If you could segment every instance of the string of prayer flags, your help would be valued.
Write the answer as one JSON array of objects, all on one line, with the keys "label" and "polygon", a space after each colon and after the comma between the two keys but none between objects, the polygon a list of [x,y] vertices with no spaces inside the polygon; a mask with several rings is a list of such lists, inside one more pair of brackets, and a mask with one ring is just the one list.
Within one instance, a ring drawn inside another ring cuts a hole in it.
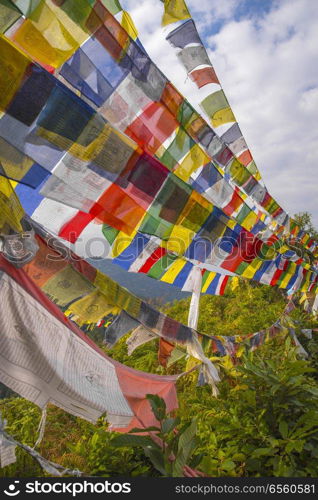
[{"label": "string of prayer flags", "polygon": [[[231,168],[227,168],[226,173],[231,174],[231,180],[238,186],[244,190],[246,194],[263,207],[276,223],[278,232],[280,234],[279,226],[282,224],[287,228],[290,222],[295,223],[272,198],[264,187],[262,192],[261,176],[229,104],[200,37],[193,19],[189,16],[190,18],[172,30],[166,37],[170,44],[178,50],[177,54],[191,79],[195,82],[199,89],[210,84],[217,84],[221,90],[215,90],[202,100],[201,107],[210,119],[214,128],[229,123],[234,122],[220,138],[221,142],[236,159],[245,178],[244,182],[239,182],[237,177],[232,175]],[[317,254],[317,242],[313,249]],[[310,235],[306,235],[306,239],[310,239]],[[219,164],[225,169],[226,165]]]},{"label": "string of prayer flags", "polygon": [[[106,22],[107,26],[112,30],[112,35],[115,36],[120,46],[120,41],[125,39],[124,34],[125,30],[121,31],[112,18],[108,16],[106,10],[101,9],[102,5],[99,6],[99,10],[95,8],[93,9],[86,3],[81,3],[78,8],[78,15],[80,20],[87,19],[91,17],[95,19],[96,25],[92,22],[86,25],[86,30],[90,31],[91,34],[95,34],[96,27],[101,27],[101,24]],[[63,6],[62,12],[49,1],[49,7],[55,16],[62,16],[63,22],[67,22],[64,19],[66,12],[69,17],[70,22],[74,16],[74,12],[64,7]],[[266,209],[270,208],[272,212],[276,210],[276,205],[266,199]],[[23,7],[25,15],[32,17],[34,8],[27,8]],[[141,53],[139,48],[139,60],[145,59],[145,54],[143,50]],[[138,51],[135,46],[134,53],[138,55]],[[146,66],[153,69],[154,65],[149,66],[148,62]],[[158,80],[159,73],[157,71],[155,80],[156,78]],[[254,183],[250,180],[249,180],[249,186]],[[42,16],[43,7],[41,7],[40,11]],[[131,59],[131,52],[129,52],[130,61]],[[131,43],[130,46],[134,47]],[[147,61],[150,60],[146,57]],[[138,67],[138,63],[136,67]]]},{"label": "string of prayer flags", "polygon": [[[171,343],[191,347],[198,351],[191,354],[198,359],[203,360],[203,354],[195,339],[197,335],[206,342],[210,342],[212,352],[217,352],[222,356],[226,355],[234,356],[243,342],[247,349],[253,349],[262,344],[267,340],[281,331],[280,325],[285,324],[285,320],[295,307],[292,301],[288,302],[280,320],[276,322],[268,330],[247,335],[227,336],[206,336],[167,317],[116,283],[105,275],[95,270],[87,262],[72,258],[73,257],[66,252],[63,262],[69,268],[71,263],[74,280],[76,280],[78,273],[87,279],[96,290],[87,290],[84,299],[82,292],[78,291],[78,300],[73,300],[66,313],[76,321],[80,318],[80,324],[91,324],[92,320],[97,321],[109,312],[110,306],[117,307],[118,315],[118,336],[115,322],[106,329],[105,338],[112,346],[123,335],[136,328],[136,321],[150,334],[157,336]],[[42,280],[37,271],[37,258],[41,264],[44,269],[44,256],[46,251],[55,261],[58,254],[51,249],[45,247],[44,242],[39,239],[40,251],[32,263],[25,266],[25,270],[36,282]],[[48,284],[55,275],[54,272],[47,275]],[[46,239],[55,247],[54,240],[47,235]],[[55,281],[59,281],[58,276],[62,272],[58,270]],[[42,281],[41,286],[43,290],[48,287]],[[90,308],[83,307],[83,299]],[[59,244],[59,251],[64,248]],[[91,313],[96,314],[93,319]]]},{"label": "string of prayer flags", "polygon": [[[57,199],[61,199],[56,197],[61,197],[62,193],[61,189],[63,188],[63,192],[64,198],[65,200],[65,196],[67,193],[66,188],[67,187],[62,184],[60,180],[58,182],[55,178],[53,183],[52,180],[53,179],[49,179],[45,187],[43,187],[43,193],[50,196],[54,196]],[[182,176],[180,177],[186,180],[191,173],[191,170],[186,166],[186,162],[189,162],[189,160],[185,158],[184,164],[179,169],[176,165],[176,171],[175,169],[176,175]],[[199,160],[198,164],[195,164],[190,168],[195,170],[203,163],[200,163],[208,160],[206,156],[202,154],[200,155],[195,157]],[[76,62],[78,58],[77,59],[74,55],[74,62],[75,66],[73,67],[75,68],[70,71],[79,71],[75,69],[77,68],[79,63],[84,70],[83,62],[82,59],[83,59],[82,55],[84,54],[80,53],[80,61]],[[71,74],[69,70],[68,69],[66,73],[61,73],[69,79]],[[52,134],[48,135],[47,131],[45,134],[45,138],[48,139],[52,140],[53,138]],[[86,205],[80,204],[81,209],[85,207],[83,206],[89,207],[90,203],[87,199]],[[193,161],[194,155],[194,148],[193,151],[191,149],[191,155],[192,156],[186,157],[191,159],[191,161]],[[40,160],[41,162],[41,160],[38,156],[33,156],[34,161],[35,160],[38,164]],[[7,122],[4,132],[5,134],[9,129],[10,128],[8,123]],[[59,169],[55,171],[54,176],[59,175],[59,171],[61,171],[61,167],[59,167]],[[101,81],[99,76],[99,88],[101,89],[100,84],[101,86]],[[26,179],[19,179],[22,183],[26,181]],[[81,86],[81,90],[85,92],[84,88],[85,87]],[[107,92],[107,83],[105,88],[105,85],[104,87],[106,92]],[[43,131],[39,133],[43,136],[44,136]],[[16,145],[22,149],[22,145]],[[32,151],[34,155],[34,147],[32,147]],[[92,93],[91,92],[89,96],[87,93],[88,97],[91,97]],[[32,104],[32,109],[34,109],[34,104]],[[56,144],[60,146],[60,141]],[[104,188],[108,185],[104,183]],[[73,205],[75,201],[73,195]],[[47,162],[44,162],[45,165],[47,165]],[[149,140],[148,142],[148,148],[149,146]],[[203,158],[200,161],[199,158]],[[97,76],[101,74],[99,74],[98,72]],[[157,80],[158,78],[158,73],[157,75]],[[106,93],[105,97],[108,95]],[[25,99],[25,94],[24,96],[24,101]],[[135,137],[135,132],[134,134],[134,139]],[[72,159],[69,159],[69,163],[70,161]],[[72,81],[73,81],[74,84],[74,78]],[[82,47],[80,50],[82,51]],[[52,79],[51,84],[53,81]],[[114,140],[113,136],[112,139]],[[152,65],[151,68],[153,67]],[[34,86],[34,81],[33,84]],[[47,88],[47,83],[46,86]],[[68,197],[70,196],[69,194]]]},{"label": "string of prayer flags", "polygon": [[73,324],[62,313],[29,278],[23,269],[16,269],[0,256],[0,265],[2,273],[0,282],[1,298],[0,312],[2,328],[0,381],[16,392],[42,408],[50,402],[72,414],[94,422],[105,412],[112,429],[125,432],[136,426],[147,427],[156,423],[146,398],[147,393],[157,394],[165,399],[169,412],[177,407],[175,385],[176,377],[157,376],[136,371],[112,360]]},{"label": "string of prayer flags", "polygon": [[[27,264],[24,269],[35,283],[41,283],[41,289],[60,306],[64,306],[68,303],[65,314],[80,324],[78,325],[97,323],[111,312],[115,314],[120,313],[113,323],[106,330],[105,339],[108,345],[112,345],[121,337],[141,324],[144,328],[160,337],[185,345],[187,349],[191,349],[192,355],[208,365],[208,371],[213,372],[209,360],[205,358],[201,347],[197,340],[193,330],[166,316],[135,296],[106,276],[98,272],[87,263],[79,263],[70,257],[64,256],[63,263],[68,262],[65,267],[56,272],[51,267],[50,272],[45,273],[45,280],[41,274],[41,268],[45,267],[45,261],[53,259],[57,262],[59,254],[47,247],[45,248],[45,243],[39,239],[40,253],[31,264]],[[44,260],[45,251],[50,258]],[[67,289],[69,295],[65,294]],[[81,288],[78,283],[82,283]]]},{"label": "string of prayer flags", "polygon": [[[119,265],[127,271],[143,273],[151,277],[178,287],[185,291],[191,291],[193,274],[195,267],[194,263],[167,252],[164,246],[160,246],[155,238],[151,239],[137,234],[131,239],[121,238],[119,234],[108,228],[103,227],[103,233],[111,247],[104,248],[103,258],[92,258],[91,263],[102,271],[104,270],[104,258],[111,257],[114,264]],[[223,253],[226,249],[225,242],[209,253],[209,262],[222,267],[236,269],[236,274],[270,285],[277,285],[281,288],[290,289],[291,287],[309,289],[317,282],[317,272],[307,271],[300,266],[278,257],[273,260],[253,258],[253,247],[244,250],[247,256],[245,265],[241,264],[244,254],[241,258],[239,248],[233,248],[229,239],[230,253]],[[202,293],[223,295],[231,286],[231,272],[223,275],[202,266]],[[81,257],[86,258],[85,248],[79,243],[71,246]],[[100,227],[95,225],[96,232],[89,232],[89,238],[100,238]],[[197,250],[201,252],[201,260],[206,260],[202,251],[203,241],[197,243]],[[82,239],[85,245],[89,243],[83,232]],[[221,262],[220,254],[224,255]],[[240,255],[235,256],[238,250]],[[91,253],[90,257],[94,257]]]},{"label": "string of prayer flags", "polygon": [[[183,258],[178,257],[166,251],[165,247],[161,246],[155,238],[151,239],[138,234],[130,239],[120,237],[120,235],[109,228],[103,227],[103,233],[111,247],[106,247],[102,258],[111,257],[114,263],[131,272],[140,272],[147,275],[178,287],[185,291],[190,291],[191,285],[191,278],[194,268],[194,264]],[[253,245],[248,251],[246,246],[244,252],[248,252],[245,265],[240,265],[244,260],[244,253],[237,248],[233,248],[229,237],[229,253],[223,253],[226,249],[225,242],[213,249],[208,239],[199,240],[192,248],[201,254],[193,254],[193,258],[205,260],[240,275],[266,284],[275,285],[288,289],[292,286],[304,286],[306,277],[309,288],[317,279],[317,273],[312,271],[304,273],[305,269],[293,263],[286,261],[280,270],[284,260],[279,257],[273,260],[253,258]],[[231,281],[228,275],[222,275],[207,269],[203,271],[202,293],[223,294]],[[91,238],[100,238],[100,229],[99,225],[93,225],[94,232],[82,233],[82,240],[86,245],[86,234]],[[76,244],[71,247],[82,257],[86,258],[85,251],[82,245]],[[93,259],[93,264],[103,271],[103,259]],[[45,219],[39,219],[42,223],[48,225]],[[210,247],[209,253],[205,248],[209,243]],[[223,256],[221,261],[219,255]]]},{"label": "string of prayer flags", "polygon": [[[64,226],[60,236],[67,237],[70,232],[74,233],[77,228],[82,231],[93,219],[96,220],[96,211],[102,216],[103,222],[107,221],[128,233],[132,233],[135,228],[132,225],[133,222],[137,223],[142,220],[139,230],[144,232],[167,238],[169,234],[170,244],[176,237],[184,242],[182,250],[184,252],[192,241],[195,233],[187,227],[183,228],[188,224],[186,218],[182,224],[182,228],[175,230],[174,227],[178,219],[171,219],[172,213],[170,205],[166,209],[159,212],[155,210],[149,213],[145,214],[145,208],[140,204],[145,202],[144,197],[139,195],[136,200],[136,189],[134,189],[134,199],[131,198],[131,192],[129,197],[123,198],[124,192],[122,188],[117,189],[111,184],[106,192],[102,194],[106,186],[104,178],[98,192],[102,197],[96,205],[96,194],[86,193],[90,196],[82,200],[80,194],[76,200],[73,191],[73,200],[69,202],[81,210],[77,215],[75,211],[75,217],[70,219],[70,224]],[[67,196],[71,196],[70,190],[60,182],[62,179],[57,182],[55,178],[53,185],[51,178],[46,183],[46,187],[43,187],[43,193],[52,197],[65,200]],[[166,172],[166,176],[163,183],[161,178],[160,190],[156,192],[156,197],[162,195],[166,196],[166,192],[169,195],[170,186],[167,186],[168,182],[173,188],[176,184],[176,188],[186,190],[184,185],[177,182],[175,178]],[[249,215],[248,210],[244,217],[240,211],[237,216],[245,227],[250,227]],[[49,116],[46,112],[44,119],[41,123],[50,124],[54,124],[52,112]],[[41,131],[42,135],[51,140],[57,140],[49,130],[45,132]],[[80,117],[81,108],[79,108],[79,103],[75,104],[80,111],[75,110],[74,120]],[[122,209],[120,213],[116,212],[119,217],[114,218],[114,209],[118,209],[119,201]],[[151,205],[151,197],[148,204],[150,210],[156,208],[153,200]],[[169,203],[173,196],[170,195],[169,198],[163,198],[164,203]],[[144,184],[143,177],[139,181],[138,188]],[[71,210],[63,209],[65,215],[69,214]],[[58,136],[57,145],[63,144]],[[93,212],[84,217],[83,210],[85,214],[89,211]],[[63,99],[66,97],[65,90],[63,88]],[[124,181],[121,177],[116,182],[123,182]],[[72,181],[72,189],[74,186],[74,176]],[[159,179],[158,172],[156,172],[156,179]],[[188,210],[188,203],[183,207]],[[91,115],[90,111],[87,117],[87,121]],[[68,180],[71,186],[70,176]],[[113,198],[113,202],[107,201]],[[129,216],[123,215],[126,212]],[[83,125],[86,127],[84,119]],[[183,218],[183,213],[179,215]],[[170,245],[170,250],[174,250]],[[193,251],[189,247],[189,252]],[[62,90],[60,86],[58,90]],[[55,169],[55,177],[57,172]],[[209,206],[211,211],[211,205],[207,205]],[[47,218],[47,213],[44,214]],[[125,201],[126,205],[122,202]],[[69,139],[69,136],[65,139]],[[187,192],[184,194],[187,196]]]}]

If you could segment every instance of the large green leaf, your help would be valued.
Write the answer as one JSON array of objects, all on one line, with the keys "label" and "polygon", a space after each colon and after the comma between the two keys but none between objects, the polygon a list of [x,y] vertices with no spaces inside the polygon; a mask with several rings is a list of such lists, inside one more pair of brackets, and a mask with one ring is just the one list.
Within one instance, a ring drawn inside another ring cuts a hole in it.
[{"label": "large green leaf", "polygon": [[145,447],[144,450],[145,455],[150,459],[153,465],[162,475],[166,476],[167,474],[165,467],[164,459],[162,451],[160,449],[149,447]]},{"label": "large green leaf", "polygon": [[272,448],[259,448],[254,450],[251,456],[253,458],[258,458],[262,456],[273,456],[271,455],[275,454],[275,450]]},{"label": "large green leaf", "polygon": [[190,458],[192,453],[199,443],[196,437],[197,424],[196,419],[192,419],[191,423],[180,435],[178,445],[178,450],[176,458],[174,463],[173,474],[174,477],[181,477],[183,474],[183,468],[187,463]]},{"label": "large green leaf", "polygon": [[166,418],[162,423],[162,432],[166,434],[172,431],[180,422],[180,418]]},{"label": "large green leaf", "polygon": [[201,462],[203,459],[205,455],[206,454],[202,452],[197,455],[193,456],[190,461],[189,464],[190,467],[193,468],[197,467]]},{"label": "large green leaf", "polygon": [[226,471],[230,471],[234,469],[235,469],[235,463],[231,460],[225,460],[222,464],[222,469]]},{"label": "large green leaf", "polygon": [[166,414],[166,405],[164,399],[156,395],[151,394],[147,394],[146,397],[150,403],[153,412],[158,421],[163,420]]},{"label": "large green leaf", "polygon": [[287,422],[283,421],[282,420],[279,424],[279,431],[282,436],[284,439],[287,438],[288,434],[288,426]]}]

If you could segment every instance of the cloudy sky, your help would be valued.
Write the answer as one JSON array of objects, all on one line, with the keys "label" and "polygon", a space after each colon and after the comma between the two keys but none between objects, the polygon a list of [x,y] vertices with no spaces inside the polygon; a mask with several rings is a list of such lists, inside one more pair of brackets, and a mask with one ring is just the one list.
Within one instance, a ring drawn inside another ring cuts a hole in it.
[{"label": "cloudy sky", "polygon": [[[318,229],[318,182],[316,152],[318,144],[318,0],[188,0],[189,9],[208,50],[211,60],[243,133],[270,193],[290,215],[300,211],[312,212],[314,223]],[[164,5],[158,0],[121,0],[122,6],[131,13],[139,32],[139,37],[152,58],[170,79],[196,107],[201,99],[194,84],[186,76],[185,70],[181,67],[173,49],[165,40],[165,35],[173,28],[173,24],[162,30],[160,23]]]}]

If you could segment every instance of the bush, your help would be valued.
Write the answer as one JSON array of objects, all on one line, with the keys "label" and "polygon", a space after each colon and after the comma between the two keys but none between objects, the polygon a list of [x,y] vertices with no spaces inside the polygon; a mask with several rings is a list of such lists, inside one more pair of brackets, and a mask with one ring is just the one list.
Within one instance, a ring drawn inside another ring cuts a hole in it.
[{"label": "bush", "polygon": [[[208,476],[283,476],[318,477],[318,352],[317,331],[310,340],[301,333],[301,329],[318,327],[317,321],[305,314],[300,308],[292,314],[297,326],[296,333],[309,355],[308,360],[299,360],[289,337],[281,334],[255,351],[243,355],[236,367],[227,358],[212,358],[220,367],[222,378],[218,399],[212,397],[210,386],[197,387],[197,373],[193,372],[178,381],[179,410],[174,416],[180,419],[179,429],[185,429],[196,419],[197,426],[195,456],[198,469]],[[95,426],[50,405],[45,436],[39,450],[43,456],[66,467],[79,469],[86,474],[105,476],[156,476],[160,474],[142,448],[129,446],[120,447],[114,451],[112,441],[116,439],[116,433],[109,433],[102,418]],[[225,297],[202,296],[200,304],[199,330],[208,334],[230,335],[251,333],[269,326],[277,320],[283,311],[285,303],[282,294],[273,288],[256,286],[245,283]],[[8,432],[24,443],[33,445],[36,439],[36,432],[40,417],[39,409],[21,398],[11,397],[0,401],[0,409],[8,422]],[[109,353],[114,359],[140,370],[164,374],[181,372],[191,365],[191,359],[183,359],[167,369],[158,365],[157,355],[158,341],[154,341],[138,348],[129,358],[124,337]],[[19,450],[17,463],[0,470],[0,475],[10,477],[42,476],[43,472],[30,456]],[[186,324],[190,298],[165,307],[165,313]]]}]

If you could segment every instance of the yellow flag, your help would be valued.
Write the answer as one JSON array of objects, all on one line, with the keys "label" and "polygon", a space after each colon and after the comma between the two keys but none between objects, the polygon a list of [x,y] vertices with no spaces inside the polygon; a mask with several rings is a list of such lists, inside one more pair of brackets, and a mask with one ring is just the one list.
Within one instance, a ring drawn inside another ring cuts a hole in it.
[{"label": "yellow flag", "polygon": [[79,324],[85,324],[96,323],[104,317],[111,313],[114,314],[118,314],[120,311],[120,309],[113,305],[108,303],[107,300],[103,294],[97,290],[95,291],[73,303],[68,307],[67,313],[74,315],[74,320]]},{"label": "yellow flag", "polygon": [[21,225],[21,220],[24,214],[24,211],[16,194],[9,180],[1,176],[0,177],[0,228],[6,224],[7,224],[14,230],[20,232],[24,231]]},{"label": "yellow flag", "polygon": [[137,231],[133,231],[131,235],[127,235],[127,234],[121,231],[120,231],[116,237],[112,248],[112,257],[114,258],[118,257],[121,253],[125,251],[126,248],[130,245],[132,241],[135,237],[137,233]]},{"label": "yellow flag", "polygon": [[98,271],[95,278],[94,284],[100,291],[104,295],[107,302],[118,307],[118,308],[123,309],[134,318],[138,316],[140,309],[142,300],[132,294],[126,289],[120,286],[120,285]]},{"label": "yellow flag", "polygon": [[216,112],[211,119],[211,124],[212,122],[213,127],[218,127],[224,124],[231,122],[235,122],[236,120],[232,110],[229,106]]},{"label": "yellow flag", "polygon": [[237,277],[233,277],[231,281],[231,288],[233,292],[236,288],[240,287],[239,286],[239,278]]},{"label": "yellow flag", "polygon": [[47,5],[41,3],[36,11],[37,17],[34,12],[33,19],[26,19],[12,35],[12,40],[34,59],[42,64],[46,64],[58,68],[71,56],[80,45],[79,41],[74,38]]},{"label": "yellow flag", "polygon": [[173,252],[178,255],[183,255],[186,251],[196,233],[189,229],[180,225],[175,224],[172,231],[168,241],[167,241],[165,246],[169,252]]},{"label": "yellow flag", "polygon": [[172,264],[165,273],[160,279],[160,281],[172,284],[175,279],[179,273],[183,268],[186,264],[186,260],[181,258],[177,258]]},{"label": "yellow flag", "polygon": [[26,70],[31,61],[10,42],[0,34],[0,110],[5,111],[7,107],[18,90]]},{"label": "yellow flag", "polygon": [[201,147],[195,144],[186,156],[174,171],[174,174],[183,180],[188,181],[192,173],[209,162],[209,158],[204,152]]},{"label": "yellow flag", "polygon": [[164,9],[165,11],[162,20],[162,25],[165,26],[171,23],[190,18],[191,16],[186,5],[184,0],[164,0]]},{"label": "yellow flag", "polygon": [[133,40],[137,40],[136,39],[138,36],[138,32],[132,19],[128,12],[124,11],[123,11],[121,24],[122,26]]}]

